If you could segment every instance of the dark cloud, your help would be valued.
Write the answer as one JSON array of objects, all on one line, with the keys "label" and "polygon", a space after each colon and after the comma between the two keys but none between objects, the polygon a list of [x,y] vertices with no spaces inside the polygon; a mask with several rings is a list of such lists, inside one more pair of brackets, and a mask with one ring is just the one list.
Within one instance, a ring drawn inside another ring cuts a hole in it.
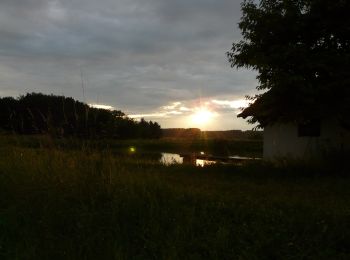
[{"label": "dark cloud", "polygon": [[232,42],[241,38],[237,26],[240,16],[240,1],[224,0],[99,0],[1,0],[0,5],[0,95],[18,95],[28,91],[62,94],[83,100],[80,71],[82,71],[87,102],[95,101],[135,113],[155,110],[168,103],[181,100],[193,100],[203,97],[218,97],[237,98],[253,91],[256,84],[254,73],[246,71],[236,71],[230,68],[224,53],[230,49]]}]

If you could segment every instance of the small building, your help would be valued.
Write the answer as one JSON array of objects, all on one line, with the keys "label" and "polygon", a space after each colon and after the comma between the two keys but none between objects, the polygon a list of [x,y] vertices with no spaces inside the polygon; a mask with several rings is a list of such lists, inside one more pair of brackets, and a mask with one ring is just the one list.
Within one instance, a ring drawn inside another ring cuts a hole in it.
[{"label": "small building", "polygon": [[348,103],[339,101],[340,105],[332,107],[311,96],[307,98],[294,91],[287,93],[276,93],[271,90],[261,95],[254,103],[242,111],[238,116],[244,118],[251,118],[247,120],[252,123],[259,123],[258,126],[264,129],[264,140],[263,155],[264,159],[269,160],[282,159],[321,160],[337,156],[344,156],[350,154],[350,117],[348,114],[350,110],[347,109]]},{"label": "small building", "polygon": [[264,144],[263,155],[264,159],[270,160],[287,158],[290,159],[300,159],[304,160],[311,159],[324,159],[330,156],[344,155],[350,151],[350,131],[339,124],[337,120],[322,120],[311,121],[307,123],[277,123],[266,125],[264,128]]}]

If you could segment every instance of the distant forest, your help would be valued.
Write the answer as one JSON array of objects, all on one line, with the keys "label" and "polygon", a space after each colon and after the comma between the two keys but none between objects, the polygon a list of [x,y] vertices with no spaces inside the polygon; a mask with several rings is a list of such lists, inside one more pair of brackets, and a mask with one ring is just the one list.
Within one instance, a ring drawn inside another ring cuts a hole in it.
[{"label": "distant forest", "polygon": [[127,117],[124,113],[118,110],[110,110],[94,108],[82,102],[64,96],[46,95],[39,93],[29,93],[18,98],[8,97],[0,98],[0,127],[4,130],[19,134],[50,134],[58,137],[69,136],[96,138],[104,137],[125,139],[130,138],[160,138],[162,134],[161,128],[159,124],[153,121],[148,122],[143,119],[139,122]]},{"label": "distant forest", "polygon": [[257,131],[249,130],[245,131],[237,130],[215,131],[202,131],[198,128],[190,128],[186,129],[182,128],[169,128],[167,129],[162,129],[162,136],[168,138],[175,138],[192,139],[197,138],[212,139],[216,139],[239,140],[262,140],[263,136],[263,131]]}]

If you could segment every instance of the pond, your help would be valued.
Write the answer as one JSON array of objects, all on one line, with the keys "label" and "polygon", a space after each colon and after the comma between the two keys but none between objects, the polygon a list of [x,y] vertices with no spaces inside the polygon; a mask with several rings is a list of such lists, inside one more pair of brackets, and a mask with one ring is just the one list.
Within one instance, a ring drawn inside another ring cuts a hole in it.
[{"label": "pond", "polygon": [[161,163],[166,165],[177,164],[189,163],[194,165],[204,167],[202,166],[210,165],[216,163],[216,161],[201,159],[196,158],[195,155],[190,154],[188,155],[183,155],[172,153],[161,153],[162,156],[160,160]]},{"label": "pond", "polygon": [[261,158],[244,156],[236,155],[225,155],[211,154],[204,151],[196,152],[191,151],[187,152],[181,152],[181,153],[169,151],[165,152],[161,152],[142,150],[137,149],[134,147],[129,147],[127,151],[122,152],[118,153],[123,156],[127,155],[132,157],[136,159],[156,161],[164,165],[183,164],[189,164],[202,167],[219,163],[222,164],[231,164],[240,165],[247,161],[256,160],[261,160]]},{"label": "pond", "polygon": [[231,156],[219,156],[207,155],[203,152],[197,153],[199,154],[194,153],[184,154],[171,153],[167,153],[163,152],[164,153],[161,153],[160,163],[164,164],[165,165],[180,164],[184,164],[185,163],[194,165],[202,167],[209,165],[211,165],[217,163],[232,163],[239,164],[245,161],[250,160],[259,160],[262,158],[247,157],[237,156],[239,155]]}]

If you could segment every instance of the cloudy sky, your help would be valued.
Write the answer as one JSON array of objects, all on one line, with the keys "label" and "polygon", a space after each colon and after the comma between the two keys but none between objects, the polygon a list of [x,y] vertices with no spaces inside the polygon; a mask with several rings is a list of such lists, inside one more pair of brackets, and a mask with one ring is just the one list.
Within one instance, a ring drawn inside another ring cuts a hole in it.
[{"label": "cloudy sky", "polygon": [[143,117],[148,120],[154,120],[160,123],[162,127],[199,127],[203,129],[251,129],[252,127],[236,117],[245,95],[255,93],[256,79],[253,71],[231,69],[225,54],[230,48],[233,41],[238,41],[241,37],[237,24],[240,18],[240,0],[67,0],[0,0],[0,96],[18,96],[27,92],[38,92],[69,96],[88,103],[109,106],[125,112],[135,118]]}]

